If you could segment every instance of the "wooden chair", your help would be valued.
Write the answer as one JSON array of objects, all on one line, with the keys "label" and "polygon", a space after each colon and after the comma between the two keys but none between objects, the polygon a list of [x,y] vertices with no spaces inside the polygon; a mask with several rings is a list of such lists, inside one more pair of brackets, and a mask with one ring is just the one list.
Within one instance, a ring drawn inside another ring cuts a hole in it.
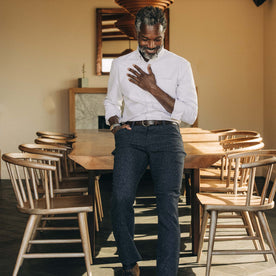
[{"label": "wooden chair", "polygon": [[[273,200],[275,195],[276,187],[276,178],[271,188],[269,188],[273,167],[276,162],[276,150],[260,150],[258,151],[236,153],[229,155],[229,160],[235,162],[233,173],[233,177],[235,184],[234,193],[198,193],[197,198],[203,209],[203,214],[199,244],[197,261],[199,262],[201,255],[208,219],[210,216],[209,244],[208,242],[207,262],[206,275],[210,275],[211,264],[213,255],[223,255],[228,254],[232,255],[247,254],[263,254],[266,261],[267,259],[266,254],[272,254],[276,263],[276,248],[265,215],[265,211],[275,208]],[[244,236],[236,237],[229,237],[229,232],[227,237],[219,237],[223,240],[250,240],[259,242],[259,247],[255,246],[255,250],[251,249],[247,249],[241,250],[237,249],[219,250],[214,250],[214,246],[217,223],[218,214],[224,212],[240,212],[248,215],[249,221],[252,225],[253,231],[246,232]],[[253,195],[256,171],[258,167],[267,168],[266,173],[265,182],[260,196]],[[248,188],[246,194],[237,192],[238,181],[248,181]],[[264,237],[266,238],[269,249],[265,248]]]},{"label": "wooden chair", "polygon": [[233,138],[225,139],[220,141],[220,144],[226,149],[227,145],[235,144],[249,142],[262,142],[263,140],[263,138],[261,137],[240,137],[238,138]]},{"label": "wooden chair", "polygon": [[239,138],[253,138],[260,137],[260,133],[256,131],[250,130],[233,130],[235,131],[224,132],[218,133],[220,142],[221,141],[224,141],[228,139]]},{"label": "wooden chair", "polygon": [[[52,156],[59,158],[59,160],[57,163],[57,169],[56,174],[54,178],[54,185],[53,190],[54,194],[58,194],[65,195],[79,193],[88,193],[88,177],[82,178],[77,177],[63,180],[63,174],[61,171],[61,163],[64,158],[66,158],[65,155],[67,148],[63,146],[58,146],[45,144],[19,144],[19,149],[23,152]],[[99,231],[99,221],[101,222],[104,216],[103,210],[100,190],[99,183],[100,176],[98,174],[95,179],[95,187],[94,200],[95,204],[94,209],[95,210],[94,214],[94,218],[96,231]]]},{"label": "wooden chair", "polygon": [[[232,138],[250,137],[260,137],[260,133],[256,131],[250,130],[237,130],[235,131],[231,131],[226,133],[227,139]],[[221,134],[224,135],[224,133]]]},{"label": "wooden chair", "polygon": [[[225,175],[227,175],[228,162],[227,157],[229,153],[239,151],[244,151],[249,150],[247,151],[262,149],[264,146],[264,144],[261,137],[244,137],[242,138],[233,138],[226,140],[220,142],[223,147],[225,154],[218,163],[217,161],[212,167],[206,168],[202,168],[200,171],[200,176],[201,182],[200,187],[200,191],[215,192],[226,192],[226,190],[231,191],[231,187],[226,187],[227,183],[225,179]],[[190,204],[190,190],[191,183],[190,179],[191,177],[189,173],[185,173],[184,183],[185,187],[186,197],[186,203]]]},{"label": "wooden chair", "polygon": [[[236,143],[230,142],[229,144],[225,144],[226,155],[225,156],[225,164],[227,164],[228,168],[224,168],[228,176],[221,179],[218,177],[207,177],[201,175],[200,182],[200,192],[215,193],[243,193],[247,191],[248,187],[248,178],[244,175],[239,176],[238,180],[233,179],[234,162],[229,161],[229,156],[235,152],[257,151],[263,149],[264,145],[262,142],[238,142]],[[244,228],[248,233],[252,232],[251,222],[246,213],[242,213],[230,212],[228,213],[220,214],[220,219],[229,219],[231,220],[240,218],[242,220],[242,224],[240,223],[234,225],[232,224],[228,227],[232,229],[237,228]],[[255,193],[258,194],[258,190],[255,184],[254,189]],[[223,228],[229,228],[224,226]],[[246,159],[242,161],[247,161]],[[221,227],[221,225],[218,226]]]},{"label": "wooden chair", "polygon": [[75,141],[75,139],[57,138],[58,137],[46,138],[42,138],[40,137],[35,139],[35,143],[39,144],[43,144],[56,145],[66,146],[71,149],[72,149],[72,146]]},{"label": "wooden chair", "polygon": [[[10,153],[2,155],[2,159],[6,162],[12,185],[17,201],[17,207],[18,211],[29,215],[29,217],[13,273],[13,276],[16,276],[25,258],[45,258],[76,257],[84,257],[87,271],[87,275],[92,276],[91,266],[92,260],[89,235],[87,223],[87,212],[93,212],[92,198],[88,196],[55,197],[53,191],[53,174],[58,168],[52,164],[53,160],[58,161],[58,159],[51,156],[23,153]],[[42,216],[50,215],[64,215],[66,214],[77,214],[81,239],[34,239],[36,231]],[[31,244],[57,244],[78,243],[82,243],[83,252],[61,253],[34,253],[30,252]],[[43,185],[44,189],[42,194],[38,193],[38,185]]]},{"label": "wooden chair", "polygon": [[225,128],[223,129],[214,129],[210,131],[213,133],[218,133],[216,134],[225,133],[236,131],[236,129],[234,128]]},{"label": "wooden chair", "polygon": [[[220,142],[224,149],[226,153],[233,152],[243,151],[248,150],[257,150],[264,147],[263,141],[262,137],[257,136],[255,137],[251,136],[253,137],[238,137],[227,139],[225,139]],[[225,175],[227,174],[228,162],[228,160],[225,156],[221,161],[221,179],[223,180]]]},{"label": "wooden chair", "polygon": [[50,135],[50,131],[49,134],[45,134],[35,139],[35,143],[38,144],[52,145],[59,146],[67,147],[67,150],[63,161],[65,174],[64,178],[70,179],[72,176],[75,180],[76,177],[81,177],[84,175],[87,179],[87,171],[82,168],[82,167],[77,165],[74,161],[69,158],[68,157],[68,156],[72,149],[73,145],[75,142],[75,136],[74,138],[62,136],[54,135]]},{"label": "wooden chair", "polygon": [[[261,137],[259,132],[255,131],[247,130],[232,130],[228,131],[216,133],[219,135],[219,140],[224,147],[224,143],[230,143],[230,141],[235,142],[245,142],[250,140],[251,142],[258,141],[258,137]],[[221,174],[220,176],[222,180],[224,177],[225,168],[227,168],[227,164],[225,164],[225,160],[223,157],[222,159],[214,164],[213,164],[212,168],[219,168]],[[261,138],[259,138],[259,141],[261,141]]]},{"label": "wooden chair", "polygon": [[217,134],[219,135],[219,141],[223,140],[226,137],[224,136],[232,132],[234,132],[237,130],[234,128],[225,128],[223,129],[214,129],[209,132]]},{"label": "wooden chair", "polygon": [[[225,155],[223,159],[223,168],[220,169],[224,171],[223,173],[219,172],[221,177],[218,177],[218,175],[212,176],[208,170],[210,169],[201,169],[200,178],[200,192],[233,192],[233,183],[231,183],[231,171],[233,164],[229,160],[229,155],[235,152],[248,151],[259,150],[264,148],[264,143],[260,141],[258,142],[254,142],[248,141],[250,142],[243,142],[227,143],[223,144],[224,149],[225,151]],[[239,191],[246,189],[246,187],[238,187]],[[224,176],[227,175],[227,177]]]},{"label": "wooden chair", "polygon": [[[43,138],[36,138],[34,143],[41,145],[48,145],[64,147],[67,149],[64,153],[63,163],[64,165],[64,172],[65,176],[62,178],[67,181],[67,180],[72,181],[83,179],[83,174],[80,176],[75,173],[76,169],[75,161],[74,163],[68,156],[69,154],[72,149],[72,146],[75,141],[75,140],[64,138],[65,139]],[[101,175],[100,173],[96,175],[94,184],[95,186],[95,201],[94,208],[95,210],[94,215],[94,219],[96,231],[99,231],[99,219],[101,222],[104,216],[101,197],[99,184],[99,180]],[[87,180],[87,174],[86,176],[85,174],[84,179]]]},{"label": "wooden chair", "polygon": [[21,144],[18,149],[24,152],[53,156],[59,158],[59,160],[57,163],[57,175],[55,176],[54,187],[54,193],[62,194],[73,193],[83,193],[88,192],[88,177],[83,178],[69,179],[64,179],[65,174],[62,169],[62,165],[63,161],[66,157],[67,148],[63,146],[58,146],[45,144]]},{"label": "wooden chair", "polygon": [[68,139],[62,139],[44,138],[36,138],[35,141],[36,144],[40,144],[49,145],[66,147],[67,149],[65,153],[65,156],[63,160],[63,170],[66,178],[70,178],[70,176],[74,170],[74,164],[72,164],[72,162],[68,157],[68,155],[72,149],[72,146],[74,142],[74,140]]},{"label": "wooden chair", "polygon": [[71,177],[73,178],[85,176],[87,179],[87,171],[83,169],[83,168],[79,166],[72,160],[68,157],[72,149],[74,142],[75,144],[75,139],[60,137],[48,136],[48,138],[44,138],[40,137],[35,139],[35,143],[38,144],[51,145],[67,147],[67,151],[66,151],[63,164],[64,164],[64,170],[65,174],[64,178],[70,179]]},{"label": "wooden chair", "polygon": [[63,133],[48,131],[37,131],[36,134],[39,137],[43,138],[47,138],[48,136],[64,138],[68,138],[71,139],[76,137],[77,136],[73,133]]},{"label": "wooden chair", "polygon": [[[70,135],[62,134],[57,134],[49,132],[47,133],[37,132],[37,135],[41,135],[41,137],[35,139],[35,143],[40,144],[50,145],[61,146],[67,147],[67,151],[65,152],[64,161],[65,180],[75,180],[80,178],[79,174],[77,174],[77,166],[75,162],[68,157],[69,154],[72,149],[73,143],[75,142],[75,138],[65,137]],[[102,202],[101,197],[99,184],[99,180],[101,176],[101,171],[95,177],[94,185],[95,187],[95,201],[94,208],[95,210],[94,215],[94,219],[96,231],[99,231],[99,220],[102,221],[104,215],[103,212]],[[82,170],[81,178],[83,174],[88,172]],[[42,138],[43,135],[49,138]],[[87,179],[87,175],[85,175],[85,179]]]},{"label": "wooden chair", "polygon": [[[258,136],[247,137],[243,137],[227,138],[228,133],[225,133],[222,140],[222,136],[220,136],[219,140],[225,151],[226,152],[228,152],[236,148],[246,147],[246,143],[262,142],[262,137]],[[224,156],[218,161],[209,168],[201,170],[201,176],[203,177],[220,178],[223,180],[226,173],[227,167],[227,161],[226,156]]]},{"label": "wooden chair", "polygon": [[[200,169],[200,192],[227,192],[232,190],[231,185],[228,185],[226,180],[224,178],[227,173],[227,162],[228,164],[227,157],[229,153],[236,151],[243,151],[248,150],[248,151],[261,149],[265,146],[263,142],[250,142],[241,141],[243,142],[235,141],[235,143],[229,142],[231,143],[224,143],[223,145],[225,152],[225,156],[221,159],[221,163],[215,167],[205,168]],[[191,177],[189,173],[185,173],[184,183],[185,187],[186,197],[186,204],[190,204]]]}]

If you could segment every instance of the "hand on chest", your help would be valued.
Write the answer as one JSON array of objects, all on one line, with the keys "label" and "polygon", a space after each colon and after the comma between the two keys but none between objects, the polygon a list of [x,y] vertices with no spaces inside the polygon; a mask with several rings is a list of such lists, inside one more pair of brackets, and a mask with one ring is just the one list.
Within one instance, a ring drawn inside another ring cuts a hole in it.
[{"label": "hand on chest", "polygon": [[173,96],[175,95],[175,91],[177,84],[177,78],[176,74],[172,75],[170,71],[165,69],[163,64],[158,64],[154,63],[152,64],[144,62],[145,63],[140,63],[134,64],[121,71],[123,71],[122,80],[121,85],[122,83],[122,91],[124,95],[129,95],[129,93],[135,93],[135,95],[144,96],[146,97],[151,88],[157,85],[160,88],[165,92]]}]

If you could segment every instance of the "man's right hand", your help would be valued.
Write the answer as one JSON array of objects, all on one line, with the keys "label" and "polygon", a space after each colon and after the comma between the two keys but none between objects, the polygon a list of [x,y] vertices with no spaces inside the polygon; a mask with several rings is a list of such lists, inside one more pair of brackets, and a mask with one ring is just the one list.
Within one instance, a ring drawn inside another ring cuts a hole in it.
[{"label": "man's right hand", "polygon": [[130,125],[126,124],[122,125],[114,127],[112,131],[111,131],[115,136],[115,133],[121,129],[125,128],[129,130],[131,130],[131,129]]},{"label": "man's right hand", "polygon": [[119,120],[118,116],[115,115],[115,116],[110,117],[108,121],[109,121],[111,128],[112,126],[113,125],[118,124],[118,126],[114,126],[114,127],[111,131],[115,136],[115,133],[119,130],[123,128],[125,128],[129,130],[131,130],[131,128],[128,124],[120,125],[119,124]]}]

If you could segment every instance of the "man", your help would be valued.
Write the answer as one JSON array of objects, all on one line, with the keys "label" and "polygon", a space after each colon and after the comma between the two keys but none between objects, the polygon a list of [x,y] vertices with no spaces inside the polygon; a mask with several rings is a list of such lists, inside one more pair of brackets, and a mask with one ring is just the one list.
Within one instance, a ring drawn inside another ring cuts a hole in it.
[{"label": "man", "polygon": [[166,20],[161,9],[146,6],[137,13],[135,23],[138,42],[138,50],[114,60],[110,74],[107,96],[105,100],[106,119],[115,138],[112,202],[112,218],[113,230],[118,249],[119,256],[123,266],[124,275],[140,275],[139,268],[137,262],[142,259],[134,243],[134,211],[133,206],[137,185],[149,164],[155,189],[158,219],[157,275],[177,275],[178,268],[180,236],[178,217],[178,202],[183,171],[185,154],[182,140],[179,130],[179,124],[181,120],[189,124],[193,123],[197,116],[197,97],[190,63],[184,59],[168,51],[163,48],[164,33],[166,29]]}]

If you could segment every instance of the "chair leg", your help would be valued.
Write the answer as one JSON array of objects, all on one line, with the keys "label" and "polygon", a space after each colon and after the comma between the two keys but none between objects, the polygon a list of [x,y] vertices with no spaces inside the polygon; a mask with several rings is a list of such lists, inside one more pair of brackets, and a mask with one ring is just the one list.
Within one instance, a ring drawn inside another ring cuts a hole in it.
[{"label": "chair leg", "polygon": [[[249,212],[241,212],[241,215],[244,225],[246,228],[247,235],[250,237],[254,237],[255,235],[253,228],[252,221],[252,217],[251,219],[248,213]],[[255,239],[253,240],[252,241],[256,250],[258,250],[258,246],[256,241]]]},{"label": "chair leg", "polygon": [[[39,224],[41,221],[41,219],[42,215],[38,215],[39,218],[37,220],[35,225],[34,226],[32,234],[30,238],[30,240],[34,240],[37,234],[37,230],[36,230],[39,225]],[[31,245],[33,244],[28,244],[27,251],[25,252],[29,252],[31,248]]]},{"label": "chair leg", "polygon": [[[260,247],[263,250],[265,250],[265,245],[263,236],[258,219],[257,220],[257,215],[254,213],[250,213],[251,220],[253,225],[253,227],[255,230],[256,236],[257,236],[259,241]],[[264,254],[264,257],[265,261],[269,261],[268,260],[267,254]]]},{"label": "chair leg", "polygon": [[97,178],[96,176],[95,185],[95,191],[96,201],[98,209],[98,213],[100,221],[102,221],[103,216],[104,217],[102,205],[101,196],[99,184],[99,177]]},{"label": "chair leg", "polygon": [[90,239],[89,230],[88,226],[87,213],[85,213],[85,222],[86,230],[88,234],[88,240],[89,244],[88,242],[89,250],[89,254],[90,264],[93,264],[92,253]]},{"label": "chair leg", "polygon": [[64,158],[63,162],[64,160],[63,164],[64,162],[64,166],[65,176],[68,177],[69,177],[68,165],[68,161],[67,157],[68,159],[67,152],[64,157]]},{"label": "chair leg", "polygon": [[218,212],[219,211],[213,210],[211,212],[211,216],[209,234],[209,239],[208,248],[207,259],[206,274],[204,275],[209,276],[210,274],[211,264],[212,258],[212,254],[214,246],[215,237],[217,220]]},{"label": "chair leg", "polygon": [[254,183],[254,191],[257,196],[261,195],[260,194],[258,190],[258,188],[255,180]]},{"label": "chair leg", "polygon": [[224,158],[221,158],[221,162],[220,175],[221,180],[224,180],[225,173],[226,167],[227,166],[226,162],[223,161],[225,161]]},{"label": "chair leg", "polygon": [[34,215],[30,215],[30,216],[27,223],[23,237],[17,259],[13,273],[13,276],[16,276],[22,263],[23,263],[24,255],[26,252],[34,229],[40,219],[40,216]]},{"label": "chair leg", "polygon": [[186,204],[189,205],[191,204],[191,190],[190,179],[190,175],[189,173],[185,173],[184,176],[184,182],[186,194]]},{"label": "chair leg", "polygon": [[[96,176],[94,182],[94,196],[93,201],[94,219],[95,229],[98,233],[99,229],[99,218],[101,221],[101,217],[100,212],[98,205],[99,207],[98,189],[97,190],[99,176]],[[98,219],[98,215],[99,213],[99,217]]]},{"label": "chair leg", "polygon": [[98,210],[96,202],[96,196],[94,199],[94,209],[93,207],[94,211],[94,217],[95,229],[98,233],[99,230],[99,226],[98,215]]},{"label": "chair leg", "polygon": [[261,225],[264,231],[266,238],[274,259],[275,264],[276,262],[276,249],[272,234],[271,233],[270,228],[267,221],[266,217],[264,213],[260,211],[258,211],[257,214],[258,217]]},{"label": "chair leg", "polygon": [[207,225],[209,214],[205,209],[203,215],[203,216],[201,224],[201,228],[200,235],[198,251],[197,256],[197,262],[201,261],[200,260],[201,255],[203,246],[205,233],[206,231]]},{"label": "chair leg", "polygon": [[79,213],[78,216],[80,231],[83,249],[85,257],[85,261],[87,273],[88,276],[92,276],[91,265],[91,252],[89,244],[90,244],[89,237],[89,235],[87,231],[87,227],[86,223],[87,219],[86,214],[82,212],[83,213]]}]

